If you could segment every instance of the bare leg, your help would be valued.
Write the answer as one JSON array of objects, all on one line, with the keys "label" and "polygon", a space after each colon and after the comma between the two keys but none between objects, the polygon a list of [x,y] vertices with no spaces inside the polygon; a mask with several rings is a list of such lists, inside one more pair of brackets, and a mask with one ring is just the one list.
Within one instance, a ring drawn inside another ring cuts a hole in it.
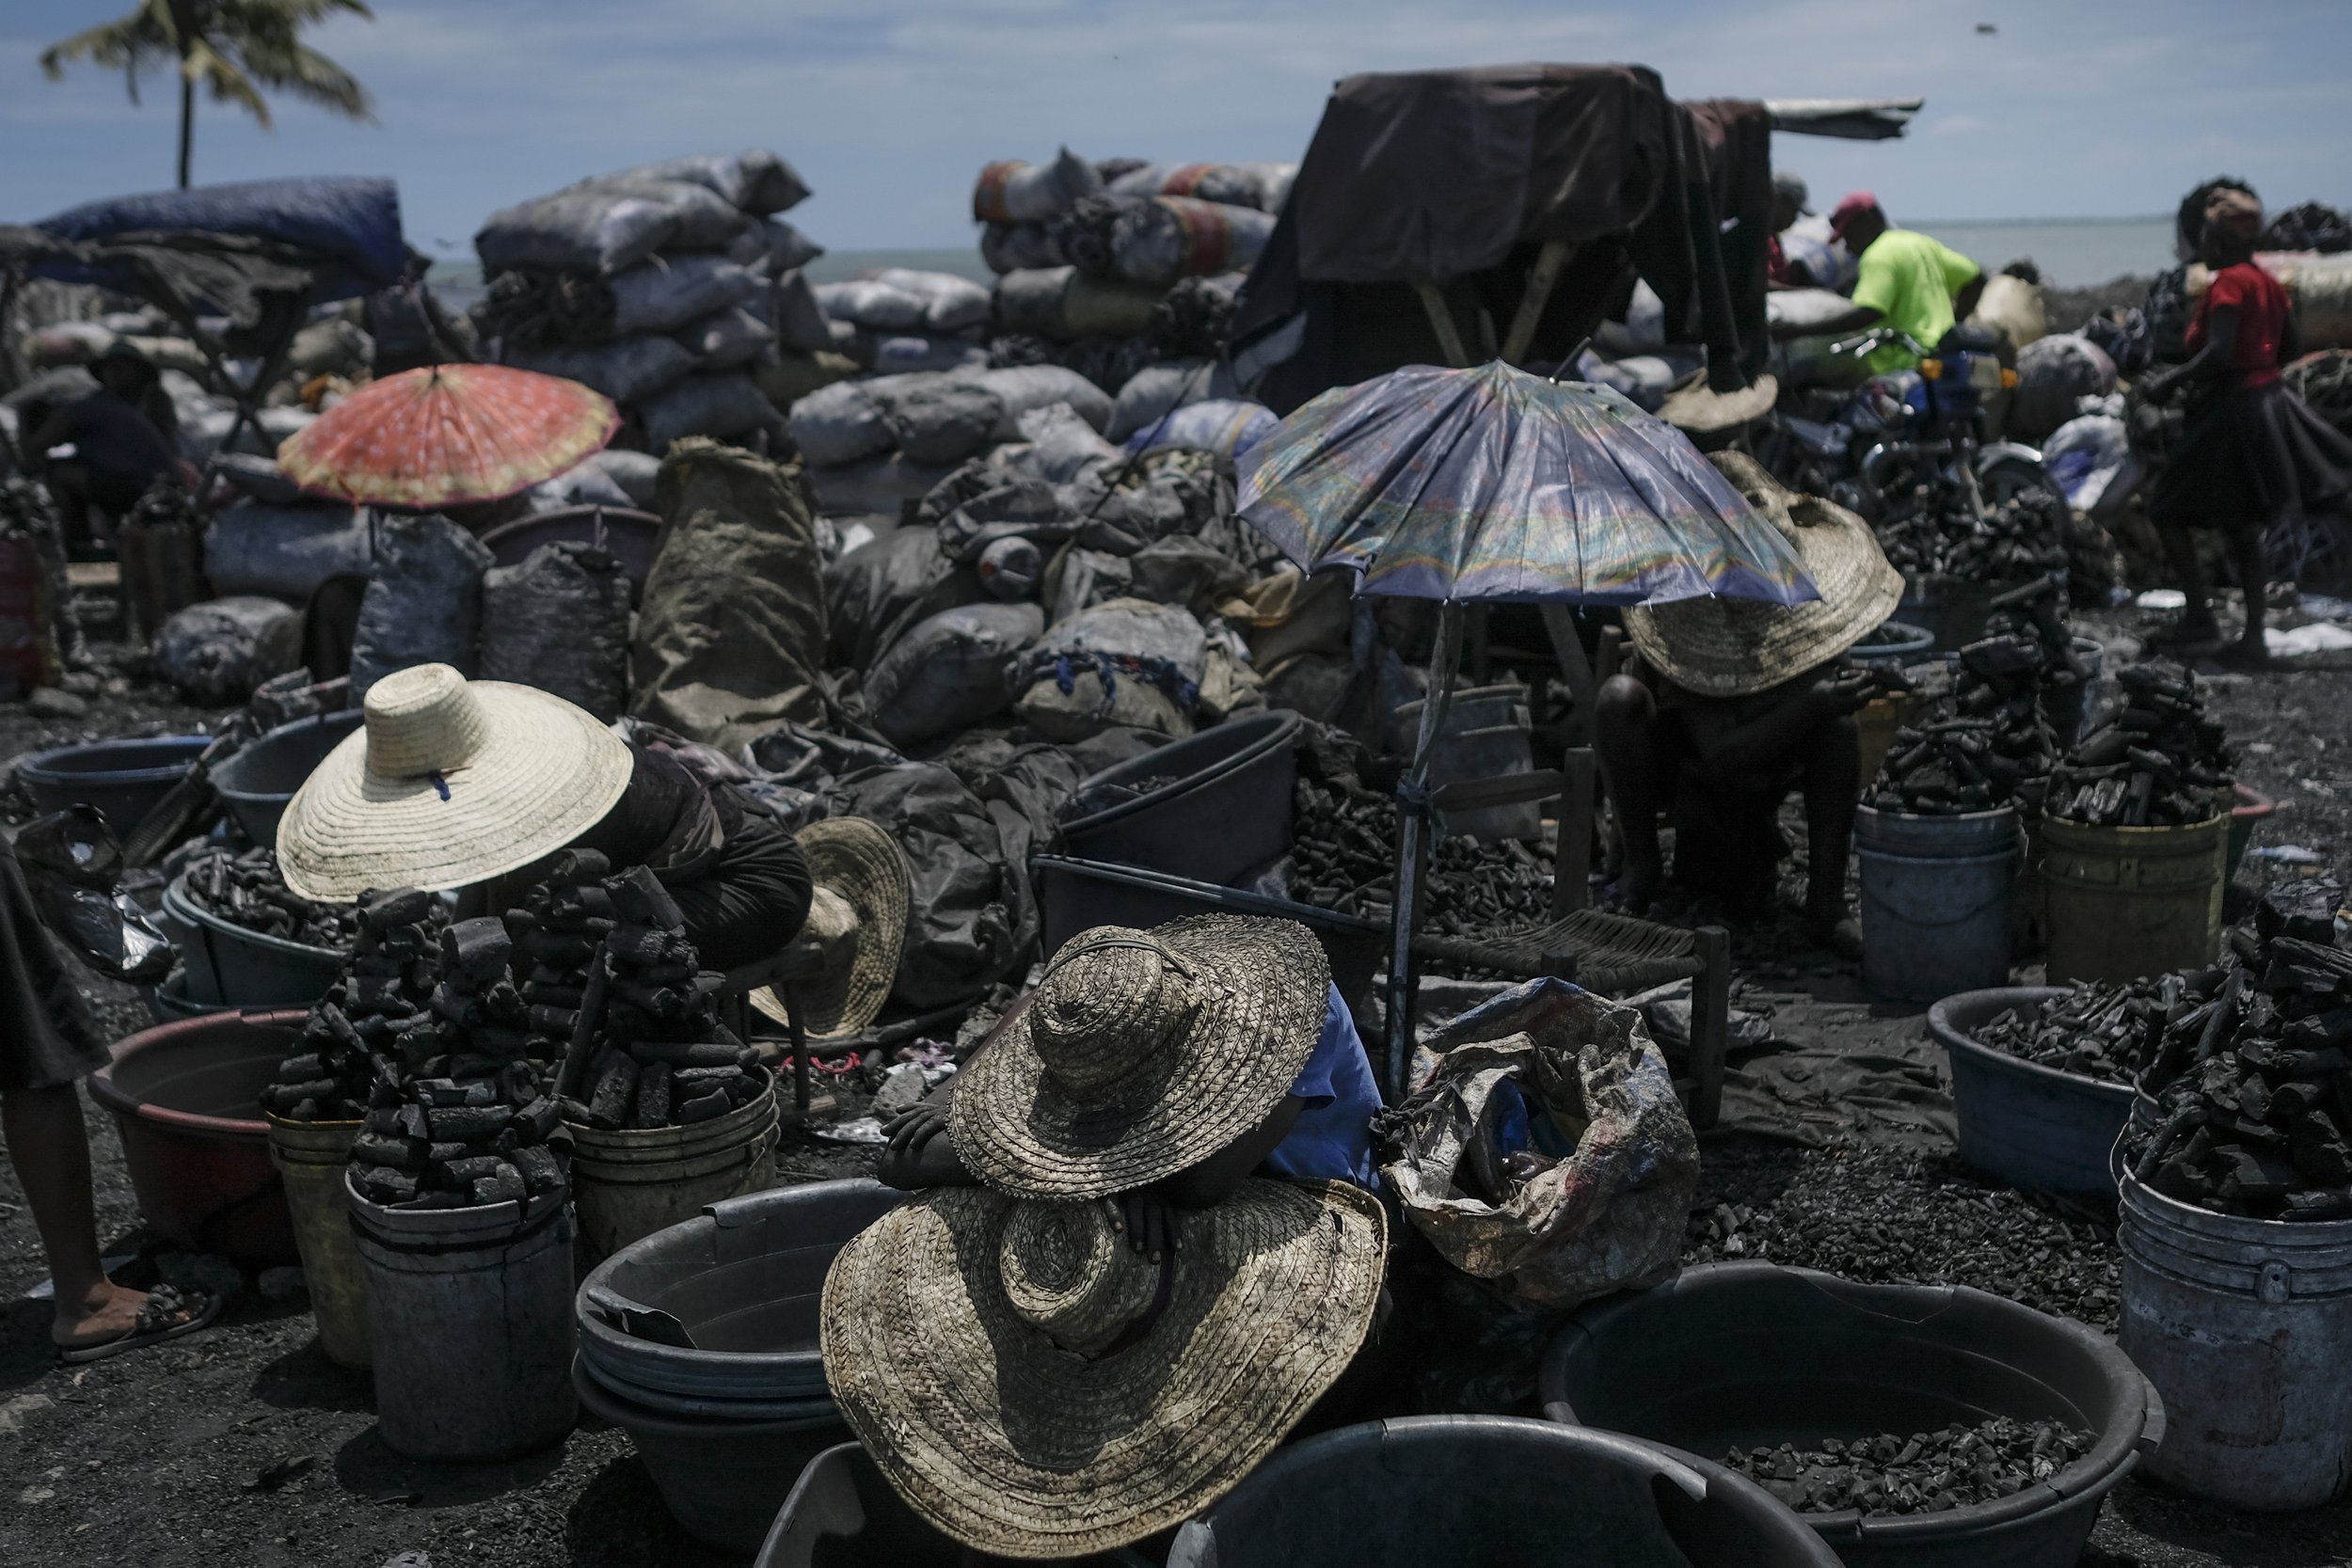
[{"label": "bare leg", "polygon": [[1620,900],[1629,913],[1645,913],[1655,895],[1663,871],[1658,827],[1659,803],[1657,716],[1654,699],[1643,683],[1622,674],[1604,682],[1596,698],[1593,731],[1595,750],[1624,838],[1624,863],[1618,885]]},{"label": "bare leg", "polygon": [[2175,522],[2155,524],[2169,564],[2185,595],[2186,605],[2177,629],[2185,639],[2211,635],[2216,629],[2208,586],[2193,536],[2185,525]]},{"label": "bare leg", "polygon": [[2230,544],[2245,603],[2245,626],[2241,640],[2233,648],[2222,651],[2221,661],[2239,669],[2265,668],[2269,664],[2265,633],[2268,564],[2262,530],[2249,526],[2233,531]]},{"label": "bare leg", "polygon": [[1847,716],[1822,720],[1807,731],[1803,745],[1802,794],[1807,825],[1808,878],[1804,914],[1808,933],[1825,944],[1845,953],[1850,940],[1858,954],[1858,934],[1846,915],[1845,886],[1857,800],[1858,732],[1854,718]]},{"label": "bare leg", "polygon": [[93,1208],[89,1152],[77,1090],[70,1085],[38,1089],[15,1089],[0,1094],[0,1123],[51,1267],[56,1292],[52,1339],[62,1347],[100,1342],[130,1331],[146,1296],[112,1283],[103,1272]]}]

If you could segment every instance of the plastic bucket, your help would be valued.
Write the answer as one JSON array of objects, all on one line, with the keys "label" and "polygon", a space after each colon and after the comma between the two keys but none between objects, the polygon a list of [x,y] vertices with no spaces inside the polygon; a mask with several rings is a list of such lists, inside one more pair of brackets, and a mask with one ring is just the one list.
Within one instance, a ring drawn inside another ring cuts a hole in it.
[{"label": "plastic bucket", "polygon": [[109,1063],[88,1079],[90,1097],[114,1117],[139,1211],[156,1231],[179,1248],[218,1254],[255,1268],[296,1263],[299,1253],[282,1183],[271,1161],[259,1102],[305,1021],[298,1010],[231,1012],[163,1023],[118,1041]]},{"label": "plastic bucket", "polygon": [[2336,1498],[2352,1469],[2352,1222],[2285,1223],[2222,1216],[2163,1196],[2124,1172],[2121,1180],[2122,1318],[2118,1341],[2163,1394],[2175,1430],[2153,1462],[2155,1474],[2185,1490],[2239,1507],[2278,1512],[2315,1507]]},{"label": "plastic bucket", "polygon": [[2233,880],[2241,867],[2257,828],[2276,812],[2276,803],[2270,797],[2241,783],[2232,785],[2233,802],[2229,818],[2225,879]]},{"label": "plastic bucket", "polygon": [[[1528,689],[1515,684],[1469,689],[1452,696],[1428,774],[1431,788],[1534,771]],[[1514,838],[1530,843],[1541,835],[1540,801],[1445,814],[1445,832],[1486,839]],[[1395,721],[1403,751],[1408,753],[1417,741],[1424,702],[1412,702],[1397,708]]]},{"label": "plastic bucket", "polygon": [[1237,719],[1132,759],[1083,780],[1071,799],[1075,813],[1061,821],[1057,843],[1072,857],[1152,868],[1216,884],[1234,882],[1290,850],[1299,715],[1286,710]]},{"label": "plastic bucket", "polygon": [[1861,808],[1857,809],[1854,831],[1865,988],[1873,997],[1922,1001],[2006,983],[2011,942],[2011,908],[2019,851],[2016,816],[2012,807],[1941,817]]},{"label": "plastic bucket", "polygon": [[829,1398],[812,1402],[804,1416],[759,1420],[675,1414],[638,1403],[603,1383],[583,1359],[575,1363],[574,1386],[580,1403],[593,1415],[626,1430],[671,1514],[694,1539],[729,1552],[747,1555],[759,1549],[795,1480],[815,1455],[840,1444],[850,1434],[847,1425]]},{"label": "plastic bucket", "polygon": [[358,1121],[294,1122],[265,1113],[270,1158],[282,1181],[321,1346],[330,1359],[346,1368],[366,1368],[370,1355],[364,1275],[354,1238],[344,1183],[352,1145],[363,1124]]},{"label": "plastic bucket", "polygon": [[1898,610],[1902,622],[1929,631],[1935,650],[1955,651],[1983,637],[1995,597],[2020,585],[2017,581],[1983,583],[1970,578],[1925,574],[1909,577]]},{"label": "plastic bucket", "polygon": [[773,1153],[778,1134],[778,1111],[771,1078],[761,1068],[762,1087],[751,1101],[721,1117],[698,1124],[637,1131],[603,1131],[576,1123],[566,1124],[573,1145],[570,1177],[582,1252],[590,1262],[602,1259],[638,1240],[694,1217],[709,1205],[771,1188],[776,1180]]},{"label": "plastic bucket", "polygon": [[1539,1371],[1540,1395],[1548,1418],[1620,1432],[1703,1455],[1731,1449],[1923,1432],[2000,1417],[2026,1422],[2056,1419],[2095,1434],[2090,1451],[2049,1477],[2004,1499],[1920,1515],[1864,1515],[1853,1510],[1801,1516],[1848,1563],[1891,1568],[2074,1568],[2105,1496],[2164,1441],[2166,1406],[2116,1345],[2086,1327],[1969,1288],[1855,1284],[1820,1273],[1750,1262],[1699,1266],[1653,1290],[1612,1298],[1581,1310],[1549,1345]]},{"label": "plastic bucket", "polygon": [[128,839],[211,742],[207,736],[196,735],[116,739],[53,749],[24,758],[15,769],[37,811],[44,814],[82,803],[98,808],[119,837]]},{"label": "plastic bucket", "polygon": [[1947,997],[1929,1009],[1929,1034],[1947,1050],[1950,1066],[1961,1155],[1969,1164],[2011,1185],[2049,1192],[2113,1196],[2116,1187],[2108,1158],[2129,1117],[2135,1090],[2128,1085],[2109,1083],[2020,1059],[1977,1041],[1974,1031],[2012,1008],[2023,1010],[2068,992],[2066,988],[2028,987],[1982,990]]},{"label": "plastic bucket", "polygon": [[373,1204],[348,1186],[351,1223],[365,1273],[379,1431],[388,1447],[405,1457],[424,1461],[487,1462],[534,1450],[561,1439],[576,1421],[577,1404],[570,1374],[574,1339],[571,1307],[573,1225],[565,1194],[551,1191],[524,1205],[512,1202],[451,1210],[400,1211]]},{"label": "plastic bucket", "polygon": [[1324,948],[1342,994],[1355,1007],[1368,993],[1374,975],[1387,957],[1389,923],[1139,868],[1041,855],[1029,863],[1042,909],[1043,949],[1047,958],[1077,933],[1104,924],[1146,928],[1176,918],[1205,913],[1232,913],[1293,919],[1310,927]]},{"label": "plastic bucket", "polygon": [[1502,1416],[1448,1414],[1348,1426],[1277,1450],[1234,1489],[1181,1528],[1167,1559],[1168,1568],[1479,1568],[1518,1562],[1585,1563],[1686,1562],[1695,1568],[1822,1568],[1837,1558],[1797,1515],[1753,1482],[1695,1456],[1613,1433]]},{"label": "plastic bucket", "polygon": [[732,1402],[776,1408],[828,1397],[818,1343],[818,1296],[833,1257],[851,1239],[906,1196],[869,1179],[798,1184],[714,1204],[701,1216],[634,1242],[599,1264],[580,1287],[574,1305],[581,1357],[602,1383],[642,1404],[674,1413],[706,1413]]},{"label": "plastic bucket", "polygon": [[1928,657],[1935,648],[1935,637],[1928,628],[1898,621],[1890,621],[1883,624],[1861,642],[1848,649],[1846,657],[1857,663],[1902,665]]},{"label": "plastic bucket", "polygon": [[2046,973],[2051,983],[2129,979],[2207,963],[2215,952],[2220,927],[2229,817],[2218,815],[2202,823],[2151,827],[2096,827],[2045,816],[2041,828],[2041,866],[2047,930]]},{"label": "plastic bucket", "polygon": [[238,1010],[224,1003],[193,1001],[188,994],[188,971],[183,963],[175,966],[166,977],[149,991],[148,1000],[151,1009],[161,1021],[172,1021],[213,1016],[222,1012]]},{"label": "plastic bucket", "polygon": [[324,714],[299,720],[268,731],[211,769],[211,781],[229,814],[254,844],[275,849],[278,822],[295,792],[332,750],[363,723],[363,713],[354,710]]},{"label": "plastic bucket", "polygon": [[187,974],[186,990],[192,1001],[216,1001],[231,1006],[310,1006],[322,998],[341,972],[346,955],[333,949],[309,946],[241,927],[200,908],[185,892],[186,871],[165,889],[161,904]]}]

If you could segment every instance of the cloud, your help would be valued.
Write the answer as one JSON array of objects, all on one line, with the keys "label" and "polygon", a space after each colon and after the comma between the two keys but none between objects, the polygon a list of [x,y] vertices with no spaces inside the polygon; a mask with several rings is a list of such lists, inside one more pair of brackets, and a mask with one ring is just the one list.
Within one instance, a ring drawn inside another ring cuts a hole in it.
[{"label": "cloud", "polygon": [[[197,166],[206,181],[308,171],[384,172],[398,178],[413,235],[463,244],[488,211],[595,171],[689,150],[767,144],[795,161],[818,194],[795,217],[834,247],[969,245],[969,180],[992,157],[1046,156],[1064,142],[1085,153],[1190,160],[1298,157],[1334,80],[1346,73],[1518,59],[1643,60],[1682,96],[1927,96],[1915,136],[1884,145],[1780,137],[1775,154],[1824,190],[1867,184],[1899,210],[1948,217],[2130,214],[2165,211],[2186,184],[2226,164],[2286,200],[2352,197],[2335,152],[2352,130],[2352,104],[2335,67],[2352,42],[2352,10],[2334,0],[2278,0],[2237,11],[2185,0],[1985,1],[1965,12],[1883,0],[1691,0],[1672,7],[1609,0],[1571,7],[1543,0],[378,0],[376,22],[336,21],[317,40],[376,92],[379,125],[354,127],[288,103],[273,137],[210,103],[199,108]],[[94,195],[150,186],[168,177],[173,126],[167,81],[134,111],[117,77],[86,70],[51,86],[32,64],[40,43],[87,24],[87,0],[11,0],[0,16],[0,119],[20,149],[0,172],[0,217],[28,218]]]}]

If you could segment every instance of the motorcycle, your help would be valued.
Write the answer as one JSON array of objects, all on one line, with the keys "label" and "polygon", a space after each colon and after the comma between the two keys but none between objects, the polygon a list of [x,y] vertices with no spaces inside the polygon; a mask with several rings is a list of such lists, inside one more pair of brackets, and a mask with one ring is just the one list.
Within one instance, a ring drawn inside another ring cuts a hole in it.
[{"label": "motorcycle", "polygon": [[1757,459],[1793,489],[1824,497],[1869,520],[1902,570],[1933,572],[2038,571],[2063,568],[2070,515],[2063,492],[2032,447],[1987,438],[1987,401],[2015,384],[2015,372],[2000,364],[1993,336],[1977,327],[1954,327],[1932,352],[1894,328],[1879,328],[1833,345],[1832,355],[1860,356],[1897,344],[1917,356],[1917,370],[1867,376],[1852,392],[1822,389],[1793,392],[1757,443]]}]

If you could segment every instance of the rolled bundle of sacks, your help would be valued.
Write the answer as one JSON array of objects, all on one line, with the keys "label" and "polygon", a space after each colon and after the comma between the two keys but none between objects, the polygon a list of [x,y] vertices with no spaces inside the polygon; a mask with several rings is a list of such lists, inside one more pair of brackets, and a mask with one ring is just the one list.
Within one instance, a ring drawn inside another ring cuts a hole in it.
[{"label": "rolled bundle of sacks", "polygon": [[852,280],[817,285],[813,297],[826,319],[832,346],[864,369],[886,374],[984,366],[989,362],[986,341],[993,314],[991,291],[971,279],[949,274],[887,267]]},{"label": "rolled bundle of sacks", "polygon": [[475,322],[507,364],[583,382],[612,398],[634,428],[625,433],[656,453],[688,434],[738,438],[780,426],[774,393],[793,394],[848,372],[800,270],[822,250],[779,215],[809,194],[793,167],[771,151],[675,158],[592,179],[494,214],[474,239],[489,287]]}]

